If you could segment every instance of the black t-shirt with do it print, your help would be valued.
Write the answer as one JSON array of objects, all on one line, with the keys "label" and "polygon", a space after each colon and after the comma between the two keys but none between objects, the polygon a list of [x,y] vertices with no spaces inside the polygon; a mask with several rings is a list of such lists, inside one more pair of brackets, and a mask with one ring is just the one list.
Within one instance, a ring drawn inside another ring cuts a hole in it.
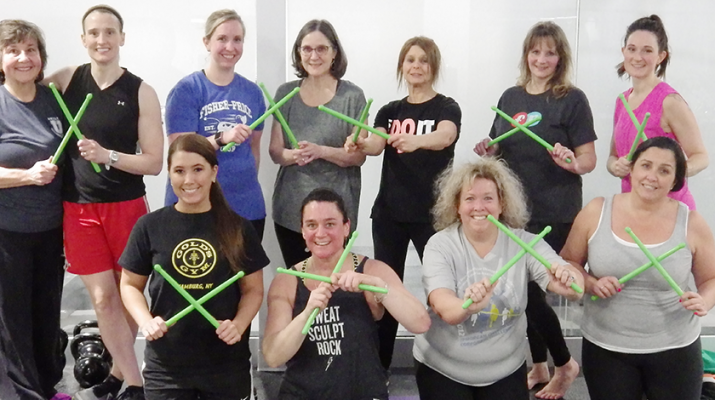
[{"label": "black t-shirt with do it print", "polygon": [[[168,206],[141,217],[134,228],[119,263],[125,269],[137,274],[151,277],[149,284],[149,293],[151,300],[150,313],[168,320],[190,304],[160,275],[152,269],[155,264],[161,265],[196,301],[234,275],[226,258],[218,253],[219,245],[214,216],[210,213],[187,214],[176,211],[173,206]],[[217,337],[214,327],[198,311],[192,311],[170,328],[165,336],[157,340],[147,342],[145,357],[147,364],[178,370],[202,368],[219,370],[228,363],[248,362],[250,355],[248,344],[249,334],[243,332],[240,342],[230,346]],[[248,275],[265,267],[269,261],[251,224],[241,217],[246,257],[241,269]],[[202,305],[218,321],[235,318],[241,295],[238,281]]]},{"label": "black t-shirt with do it print", "polygon": [[443,121],[452,121],[457,127],[457,139],[449,146],[441,150],[420,149],[409,153],[401,153],[391,146],[385,146],[380,189],[371,214],[371,218],[388,218],[401,222],[431,222],[430,210],[435,200],[433,185],[439,174],[450,164],[454,157],[454,152],[461,125],[461,111],[456,101],[439,93],[435,97],[425,102],[417,104],[409,103],[406,98],[388,103],[379,110],[375,119],[375,128],[385,128],[390,135],[399,133],[419,135],[427,134],[436,130],[439,123]]}]

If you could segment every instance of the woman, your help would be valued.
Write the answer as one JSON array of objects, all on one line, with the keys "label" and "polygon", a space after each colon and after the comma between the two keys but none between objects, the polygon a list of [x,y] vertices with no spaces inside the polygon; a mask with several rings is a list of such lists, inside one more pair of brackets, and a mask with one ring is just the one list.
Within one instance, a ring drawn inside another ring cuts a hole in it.
[{"label": "woman", "polygon": [[[566,259],[589,264],[589,273],[583,272],[586,293],[601,297],[598,301],[586,301],[581,326],[584,337],[582,355],[583,368],[591,400],[640,400],[644,395],[651,400],[677,399],[684,400],[700,400],[703,368],[701,354],[699,317],[705,316],[715,303],[715,268],[711,267],[715,254],[715,242],[707,224],[701,215],[683,203],[669,198],[669,194],[679,191],[685,183],[687,163],[683,152],[674,140],[664,137],[654,137],[641,144],[634,154],[630,177],[633,191],[616,195],[609,199],[595,198],[579,214],[561,255]],[[649,261],[625,230],[628,226],[656,257],[684,242],[687,246],[662,261],[662,265],[685,292],[680,298],[653,266],[621,286],[619,278]],[[695,288],[690,285],[694,278]]]},{"label": "woman", "polygon": [[269,152],[274,163],[280,165],[273,194],[273,216],[276,234],[286,266],[292,265],[310,256],[305,252],[304,240],[301,234],[300,201],[313,190],[319,187],[329,187],[345,199],[350,220],[356,223],[358,211],[361,186],[360,166],[366,161],[363,154],[345,152],[341,146],[354,129],[352,125],[318,110],[317,106],[322,105],[357,119],[366,103],[362,90],[351,82],[341,79],[347,70],[347,56],[333,27],[327,20],[312,20],[305,24],[295,40],[292,53],[293,66],[299,79],[281,85],[276,92],[276,102],[295,88],[300,87],[301,91],[282,107],[281,111],[300,144],[298,149],[292,149],[277,120],[273,123]]},{"label": "woman", "polygon": [[[122,300],[147,339],[144,374],[146,399],[247,399],[251,395],[250,352],[248,345],[251,322],[259,310],[263,296],[263,268],[269,263],[251,223],[231,210],[217,182],[218,161],[213,143],[198,135],[185,135],[177,138],[169,148],[168,162],[171,185],[178,199],[176,204],[151,213],[138,221],[119,263],[124,267],[121,284]],[[202,315],[194,310],[168,329],[165,322],[187,306],[187,302],[160,276],[152,271],[155,264],[160,265],[197,300],[241,270],[247,275],[202,305],[221,323],[215,330]],[[143,293],[150,275],[149,293],[151,300],[150,310]],[[174,227],[167,232],[166,226]]]},{"label": "woman", "polygon": [[[281,386],[279,398],[283,400],[300,399],[324,400],[335,399],[358,400],[387,399],[387,376],[378,357],[377,326],[373,323],[389,311],[412,333],[423,333],[429,328],[429,319],[423,305],[407,291],[393,270],[382,262],[352,253],[345,260],[338,273],[333,274],[337,262],[343,252],[344,243],[350,233],[350,221],[342,198],[331,189],[316,189],[303,200],[301,215],[303,236],[312,256],[293,266],[295,270],[331,277],[332,284],[305,279],[300,280],[290,275],[278,274],[272,282],[268,296],[268,316],[263,345],[263,354],[268,365],[275,367],[287,362],[287,369]],[[322,310],[307,336],[301,332],[314,308]],[[377,294],[358,290],[359,283],[388,288],[388,294]]]},{"label": "woman", "polygon": [[[263,123],[251,131],[247,126],[266,112],[262,92],[256,84],[234,72],[235,66],[242,56],[245,33],[245,27],[241,18],[234,10],[225,9],[213,12],[206,21],[203,42],[209,54],[209,63],[206,69],[193,73],[179,81],[169,94],[166,106],[166,119],[168,139],[170,143],[182,134],[197,133],[207,137],[217,152],[218,159],[222,166],[219,173],[218,180],[232,209],[251,222],[262,239],[266,214],[262,191],[257,176],[260,157],[260,145]],[[167,184],[165,205],[172,205],[178,200],[171,187]],[[230,152],[221,152],[220,148],[231,141],[237,144]]]},{"label": "woman", "polygon": [[60,108],[49,89],[38,84],[42,79],[47,60],[46,44],[42,33],[36,25],[23,20],[2,20],[0,24],[0,50],[3,54],[0,69],[0,95],[0,321],[4,321],[0,333],[0,352],[4,354],[0,387],[4,398],[41,399],[69,399],[67,395],[57,393],[53,386],[61,379],[64,365],[58,365],[59,339],[55,333],[60,323],[60,309],[63,275],[61,176],[51,158],[61,141],[64,132]]},{"label": "woman", "polygon": [[[375,258],[386,263],[403,279],[408,245],[412,240],[421,261],[425,244],[435,231],[431,225],[430,210],[434,203],[433,184],[437,177],[452,161],[461,123],[461,110],[454,100],[436,92],[433,86],[439,76],[441,57],[439,49],[432,39],[424,37],[413,37],[405,42],[399,54],[396,73],[400,86],[404,80],[409,93],[407,97],[389,103],[381,108],[375,120],[375,128],[390,135],[388,141],[374,134],[367,137],[365,132],[355,146],[350,139],[345,144],[349,152],[376,156],[385,153],[379,192],[371,213]],[[388,313],[380,322],[380,356],[384,367],[388,369],[391,363],[398,323]]]},{"label": "woman", "polygon": [[[525,227],[528,232],[538,233],[547,225],[552,226],[552,231],[545,239],[558,254],[565,242],[574,219],[582,206],[582,175],[590,172],[595,168],[596,158],[594,142],[597,138],[594,130],[592,113],[586,95],[570,82],[572,68],[570,47],[563,30],[553,22],[540,22],[532,27],[524,40],[520,65],[521,76],[516,86],[505,91],[499,101],[498,108],[522,124],[528,123],[538,116],[541,120],[528,128],[549,143],[555,143],[553,152],[549,152],[523,133],[518,133],[488,148],[489,137],[476,145],[475,152],[481,156],[496,155],[505,160],[524,184],[532,217]],[[529,284],[529,300],[526,312],[528,321],[528,336],[534,365],[528,376],[529,389],[540,383],[549,383],[536,394],[536,398],[553,399],[562,398],[579,372],[578,364],[572,357],[565,343],[558,318],[547,302],[544,293],[535,282]],[[512,129],[513,125],[497,114],[490,132],[492,139]],[[550,379],[547,362],[547,347],[554,359],[555,375]]]},{"label": "woman", "polygon": [[[526,243],[535,236],[523,230],[528,218],[523,190],[516,175],[501,162],[493,158],[484,158],[473,164],[467,164],[453,171],[447,169],[440,180],[438,188],[440,194],[434,209],[436,234],[430,239],[425,249],[423,280],[433,327],[426,333],[416,337],[413,352],[416,362],[416,379],[421,399],[489,400],[504,399],[530,399],[526,382],[526,328],[527,282],[536,281],[540,287],[575,301],[582,297],[568,286],[574,282],[583,288],[583,279],[576,268],[566,263],[542,240],[532,247],[552,264],[550,271],[530,255],[523,257],[492,285],[489,278],[504,264],[520,251],[521,247],[486,218],[490,215],[499,220]],[[461,307],[468,298],[474,302],[466,310]]]},{"label": "woman", "polygon": [[[626,73],[633,83],[633,87],[623,93],[636,118],[642,123],[646,113],[651,113],[643,133],[647,138],[665,136],[676,140],[682,147],[687,157],[687,174],[692,177],[705,169],[709,164],[708,155],[701,134],[694,116],[687,104],[677,91],[661,80],[664,76],[670,59],[667,34],[661,20],[656,14],[636,20],[628,27],[622,51],[625,60],[616,67],[620,78]],[[631,183],[627,176],[632,165],[626,158],[638,133],[622,101],[617,98],[614,119],[614,130],[607,167],[611,174],[622,179],[622,192],[631,191]],[[670,193],[669,196],[686,204],[691,210],[695,210],[695,201],[687,186],[687,181],[679,191]]]},{"label": "woman", "polygon": [[[88,93],[94,94],[79,124],[85,140],[71,139],[66,148],[70,161],[65,178],[63,191],[65,250],[70,272],[79,275],[87,288],[96,314],[103,340],[113,358],[112,372],[105,382],[77,393],[74,397],[81,400],[91,400],[117,394],[124,379],[128,387],[123,399],[142,399],[142,382],[133,346],[137,328],[127,317],[119,295],[119,277],[122,269],[117,262],[125,246],[127,239],[136,220],[147,212],[143,175],[160,173],[162,167],[163,141],[160,106],[154,89],[137,77],[119,65],[119,49],[124,43],[123,20],[116,10],[103,4],[87,9],[82,19],[83,29],[82,40],[90,57],[90,63],[61,69],[48,79],[64,92],[64,98],[72,115],[76,114]],[[92,169],[90,162],[103,164],[99,173]]]}]

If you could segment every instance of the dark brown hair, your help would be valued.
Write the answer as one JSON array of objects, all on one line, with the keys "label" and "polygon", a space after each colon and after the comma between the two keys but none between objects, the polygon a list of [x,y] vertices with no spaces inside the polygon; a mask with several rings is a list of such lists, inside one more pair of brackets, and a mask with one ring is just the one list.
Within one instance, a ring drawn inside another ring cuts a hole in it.
[{"label": "dark brown hair", "polygon": [[[209,197],[211,205],[211,212],[215,219],[221,253],[226,257],[233,271],[238,272],[245,255],[243,231],[242,227],[243,223],[242,218],[233,212],[223,194],[218,182],[212,182]],[[218,162],[214,148],[206,138],[197,134],[185,134],[179,136],[169,147],[167,163],[171,174],[172,157],[176,152],[181,151],[198,154],[206,160],[211,167],[217,166]]]},{"label": "dark brown hair", "polygon": [[336,54],[330,69],[330,73],[335,79],[339,79],[343,77],[347,69],[347,58],[343,50],[342,46],[335,30],[331,23],[326,20],[320,20],[314,19],[305,24],[298,34],[293,47],[292,56],[292,64],[295,70],[296,75],[300,78],[305,78],[309,75],[302,65],[302,59],[300,53],[300,48],[304,37],[313,32],[318,31],[322,33],[327,38]]},{"label": "dark brown hair", "polygon": [[[28,39],[35,39],[37,42],[38,50],[40,54],[41,64],[41,69],[34,82],[40,82],[44,77],[44,70],[47,64],[48,54],[47,56],[46,46],[43,34],[39,27],[32,23],[22,20],[2,20],[0,23],[0,52],[4,50],[8,46],[20,43]],[[0,64],[0,84],[4,84],[5,80],[5,74],[2,70],[2,66]]]},{"label": "dark brown hair", "polygon": [[[666,70],[670,60],[670,51],[668,45],[668,37],[662,21],[657,15],[653,14],[652,16],[641,18],[633,22],[627,29],[626,35],[624,39],[624,47],[626,47],[628,39],[633,32],[640,30],[647,31],[653,33],[656,37],[658,48],[658,53],[666,51],[666,56],[656,67],[655,73],[658,78],[665,78]],[[618,76],[621,77],[626,73],[623,61],[616,66]]]},{"label": "dark brown hair", "polygon": [[687,160],[681,147],[676,141],[668,137],[662,136],[658,136],[647,140],[638,146],[632,157],[632,164],[635,164],[639,157],[647,150],[654,147],[666,150],[670,150],[673,154],[676,163],[675,168],[675,176],[674,185],[670,192],[677,192],[684,186],[687,173]]},{"label": "dark brown hair", "polygon": [[100,4],[92,7],[87,10],[84,14],[82,18],[82,28],[84,33],[84,24],[86,19],[92,12],[97,11],[102,13],[114,15],[118,19],[120,27],[119,32],[123,32],[123,23],[124,25],[123,19],[117,10],[107,5]]}]

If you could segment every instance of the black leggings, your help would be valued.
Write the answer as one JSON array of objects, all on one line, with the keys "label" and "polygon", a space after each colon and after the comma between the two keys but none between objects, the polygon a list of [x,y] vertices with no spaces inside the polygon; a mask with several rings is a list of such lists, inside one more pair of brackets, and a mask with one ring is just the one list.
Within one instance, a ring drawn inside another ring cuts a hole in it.
[{"label": "black leggings", "polygon": [[311,256],[311,254],[307,249],[305,241],[300,232],[296,232],[282,226],[274,223],[276,235],[283,258],[285,262],[285,268],[289,268]]},{"label": "black leggings", "polygon": [[648,354],[631,354],[614,352],[601,348],[584,338],[582,350],[583,371],[591,400],[642,400],[644,393],[649,400],[700,400],[702,387],[703,367],[701,355],[701,344],[699,339],[685,347]]},{"label": "black leggings", "polygon": [[[436,232],[430,223],[416,223],[398,222],[382,218],[372,218],[372,228],[375,259],[384,262],[393,269],[402,280],[404,276],[405,262],[410,239],[413,243],[422,262],[424,248],[430,237]],[[385,369],[389,369],[392,360],[395,338],[398,327],[398,323],[390,313],[385,311],[383,318],[378,321],[379,353],[382,365]]]},{"label": "black leggings", "polygon": [[[547,347],[550,351],[556,367],[563,366],[571,359],[571,355],[565,342],[558,317],[547,302],[545,292],[532,280],[528,285],[528,301],[526,310],[527,322],[527,334],[533,362],[538,363],[547,362]],[[539,234],[547,224],[552,226],[552,231],[543,239],[558,253],[562,250],[572,225],[571,223],[559,223],[551,224],[535,222],[530,222],[525,229],[529,232]]]},{"label": "black leggings", "polygon": [[416,380],[421,400],[442,400],[446,399],[453,400],[529,400],[529,395],[526,382],[526,363],[510,375],[488,386],[470,386],[454,381],[429,367],[415,360],[416,370]]}]

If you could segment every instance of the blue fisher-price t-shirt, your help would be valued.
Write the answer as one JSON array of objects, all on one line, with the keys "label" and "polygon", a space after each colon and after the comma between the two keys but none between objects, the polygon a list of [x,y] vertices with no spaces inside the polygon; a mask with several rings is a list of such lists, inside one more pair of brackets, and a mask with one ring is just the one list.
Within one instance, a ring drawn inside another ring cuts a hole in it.
[{"label": "blue fisher-price t-shirt", "polygon": [[[239,123],[249,125],[263,114],[266,109],[261,90],[256,84],[237,74],[228,86],[219,86],[208,80],[203,71],[197,71],[182,79],[170,92],[167,100],[165,117],[167,135],[182,132],[195,132],[206,137],[213,136],[216,132],[229,130]],[[266,217],[265,204],[261,188],[257,176],[256,162],[250,147],[250,139],[228,152],[217,151],[219,166],[218,181],[232,209],[241,216],[249,220],[258,220]],[[166,186],[165,206],[173,204],[178,200],[169,183]],[[262,131],[264,125],[260,124],[255,130]]]}]

